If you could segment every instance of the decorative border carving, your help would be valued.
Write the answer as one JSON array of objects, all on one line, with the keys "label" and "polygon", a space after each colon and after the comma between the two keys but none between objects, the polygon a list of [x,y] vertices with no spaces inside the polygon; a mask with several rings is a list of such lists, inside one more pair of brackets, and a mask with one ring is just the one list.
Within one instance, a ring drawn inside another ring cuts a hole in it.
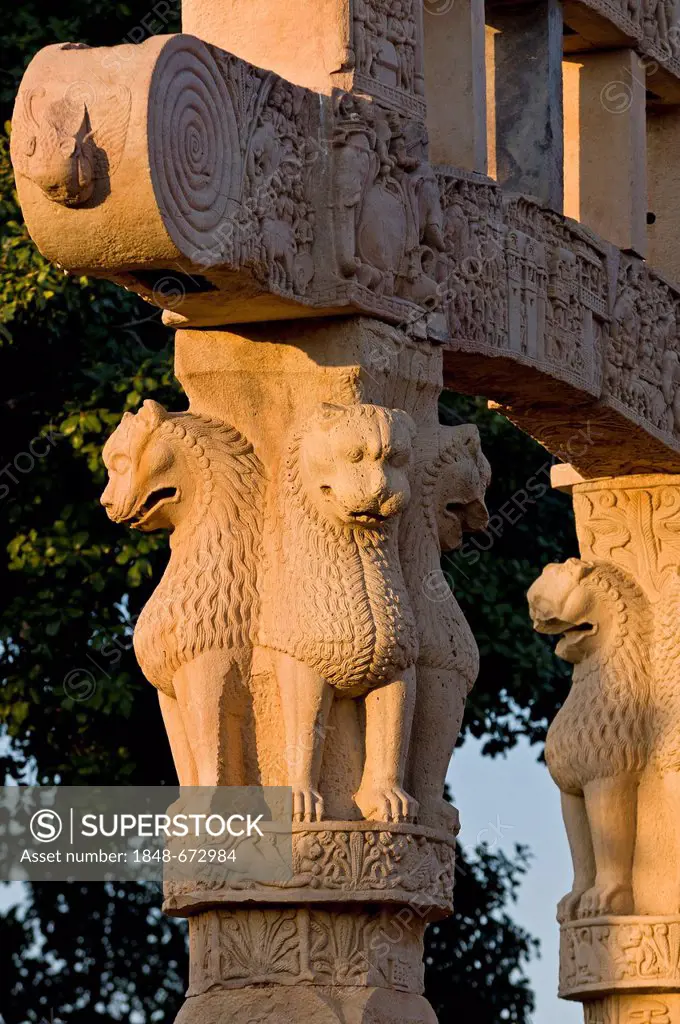
[{"label": "decorative border carving", "polygon": [[575,484],[573,488],[574,509],[582,557],[597,562],[612,561],[637,580],[650,599],[656,600],[663,591],[666,580],[674,581],[680,561],[680,477],[668,475],[651,475],[591,481]]},{"label": "decorative border carving", "polygon": [[617,992],[677,992],[680,987],[680,915],[651,917],[605,917],[565,924],[561,929],[559,996],[566,999],[581,1000],[586,997]]},{"label": "decorative border carving", "polygon": [[414,916],[400,922],[391,911],[380,909],[327,910],[315,908],[266,908],[213,909],[191,917],[189,923],[191,963],[188,996],[199,995],[214,988],[239,988],[255,984],[375,987],[419,994],[423,991],[422,941],[426,923]]},{"label": "decorative border carving", "polygon": [[[216,867],[214,879],[210,882],[190,883],[166,882],[164,910],[175,916],[185,916],[202,906],[219,903],[240,903],[256,901],[263,903],[389,903],[415,906],[429,919],[445,916],[452,911],[455,858],[455,841],[430,829],[394,824],[387,828],[368,822],[323,822],[293,826],[293,876],[278,883],[263,884],[244,879],[231,885],[225,881],[223,868]],[[262,842],[275,845],[277,835],[267,832]]]}]

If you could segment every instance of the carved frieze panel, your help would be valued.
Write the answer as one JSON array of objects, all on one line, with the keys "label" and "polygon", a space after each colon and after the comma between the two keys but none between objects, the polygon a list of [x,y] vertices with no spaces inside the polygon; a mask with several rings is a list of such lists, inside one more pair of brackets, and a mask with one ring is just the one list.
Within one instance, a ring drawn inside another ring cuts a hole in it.
[{"label": "carved frieze panel", "polygon": [[189,922],[191,961],[189,996],[194,996],[215,988],[236,988],[256,984],[380,987],[419,994],[423,987],[422,939],[426,923],[411,912],[403,912],[401,918],[381,909],[327,910],[313,907],[277,908],[263,907],[257,910],[236,908],[205,911],[191,917]]},{"label": "carved frieze panel", "polygon": [[560,996],[564,998],[581,999],[595,993],[617,992],[676,992],[680,986],[680,917],[673,915],[665,917],[606,917],[585,921],[578,921],[563,925],[561,932],[560,973]]},{"label": "carved frieze panel", "polygon": [[417,0],[350,0],[352,21],[351,34],[351,49],[354,68],[354,87],[357,91],[376,97],[394,108],[423,119],[425,115],[423,56],[422,41],[422,4]]},{"label": "carved frieze panel", "polygon": [[[260,903],[370,903],[411,905],[424,921],[444,915],[452,909],[455,858],[455,844],[451,838],[412,826],[398,825],[379,830],[368,823],[322,822],[317,827],[293,825],[293,875],[275,884],[256,883],[249,879],[225,881],[224,872],[216,867],[212,883],[205,872],[200,883],[170,881],[166,883],[164,909],[175,916],[185,916],[206,903],[247,903],[256,898]],[[275,849],[277,835],[267,832],[261,842]],[[268,848],[262,855],[271,863],[275,859]]]}]

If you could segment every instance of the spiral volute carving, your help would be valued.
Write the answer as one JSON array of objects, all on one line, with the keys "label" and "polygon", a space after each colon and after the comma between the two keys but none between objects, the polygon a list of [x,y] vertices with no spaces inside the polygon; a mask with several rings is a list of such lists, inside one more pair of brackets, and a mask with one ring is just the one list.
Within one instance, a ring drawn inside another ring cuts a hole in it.
[{"label": "spiral volute carving", "polygon": [[151,174],[157,201],[172,240],[182,252],[199,263],[219,262],[225,236],[224,225],[240,195],[242,166],[236,117],[224,76],[209,47],[193,37],[181,35],[174,38],[164,49],[155,68],[150,92],[148,121]]}]

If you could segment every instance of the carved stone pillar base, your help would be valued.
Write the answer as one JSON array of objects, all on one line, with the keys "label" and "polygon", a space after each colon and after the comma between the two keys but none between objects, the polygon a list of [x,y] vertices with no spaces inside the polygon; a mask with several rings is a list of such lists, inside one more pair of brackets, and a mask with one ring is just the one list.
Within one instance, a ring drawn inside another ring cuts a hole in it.
[{"label": "carved stone pillar base", "polygon": [[176,1019],[176,1024],[231,1024],[235,1021],[246,1021],[250,1024],[336,1024],[436,1024],[437,1018],[432,1008],[422,996],[379,988],[298,986],[294,989],[275,985],[251,986],[238,990],[220,990],[189,998]]},{"label": "carved stone pillar base", "polygon": [[621,1000],[630,998],[639,999],[653,993],[662,1002],[680,999],[680,916],[617,916],[610,915],[563,924],[561,931],[560,967],[560,996],[567,999],[592,1000],[593,1005],[599,1001],[595,997],[609,994]]},{"label": "carved stone pillar base", "polygon": [[187,1003],[178,1017],[178,1024],[242,1021],[272,1024],[364,1024],[434,1024],[436,1017],[423,996],[423,935],[428,922],[450,914],[453,894],[454,839],[406,823],[388,828],[357,822],[324,822],[293,826],[293,878],[281,884],[243,883],[231,887],[223,880],[203,884],[166,882],[164,910],[175,916],[189,915],[190,975]]}]

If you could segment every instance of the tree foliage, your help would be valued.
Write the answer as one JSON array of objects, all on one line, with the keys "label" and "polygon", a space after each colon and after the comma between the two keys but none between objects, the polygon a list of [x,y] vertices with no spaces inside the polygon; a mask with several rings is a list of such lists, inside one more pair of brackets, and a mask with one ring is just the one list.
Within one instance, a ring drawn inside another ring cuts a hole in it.
[{"label": "tree foliage", "polygon": [[[142,679],[131,650],[131,629],[167,559],[167,540],[157,535],[131,534],[110,523],[97,502],[105,481],[100,448],[122,414],[150,396],[176,410],[186,405],[172,373],[171,339],[153,309],[109,283],[70,278],[40,257],[21,222],[5,138],[0,147],[0,579],[2,684],[0,690],[0,770],[13,781],[70,784],[158,784],[175,779],[154,690]],[[91,1024],[95,1019],[171,1022],[181,1002],[186,960],[184,928],[158,913],[159,894],[152,886],[49,884],[34,887],[24,902],[1,920],[0,1009],[6,1024],[25,1024],[55,1015],[75,1024]],[[482,669],[466,719],[466,730],[485,739],[488,753],[502,753],[522,734],[540,742],[565,686],[548,649],[531,631],[524,607],[525,590],[545,562],[572,552],[574,543],[564,499],[547,491],[514,522],[478,539],[481,546],[467,548],[444,564],[481,645]],[[457,1015],[483,1023],[527,1020],[533,1002],[522,971],[533,950],[532,941],[506,913],[527,864],[525,850],[511,859],[483,849],[460,863],[456,917],[429,930],[426,983],[443,1024],[450,1019],[450,994],[455,993]],[[44,0],[26,0],[0,28],[5,65],[0,78],[0,104],[6,121],[24,67],[37,48],[55,41],[80,40],[101,46],[136,37],[146,5],[63,0],[56,15]],[[545,452],[476,400],[448,395],[441,415],[478,422],[496,476],[488,500],[495,513],[549,462]]]}]

